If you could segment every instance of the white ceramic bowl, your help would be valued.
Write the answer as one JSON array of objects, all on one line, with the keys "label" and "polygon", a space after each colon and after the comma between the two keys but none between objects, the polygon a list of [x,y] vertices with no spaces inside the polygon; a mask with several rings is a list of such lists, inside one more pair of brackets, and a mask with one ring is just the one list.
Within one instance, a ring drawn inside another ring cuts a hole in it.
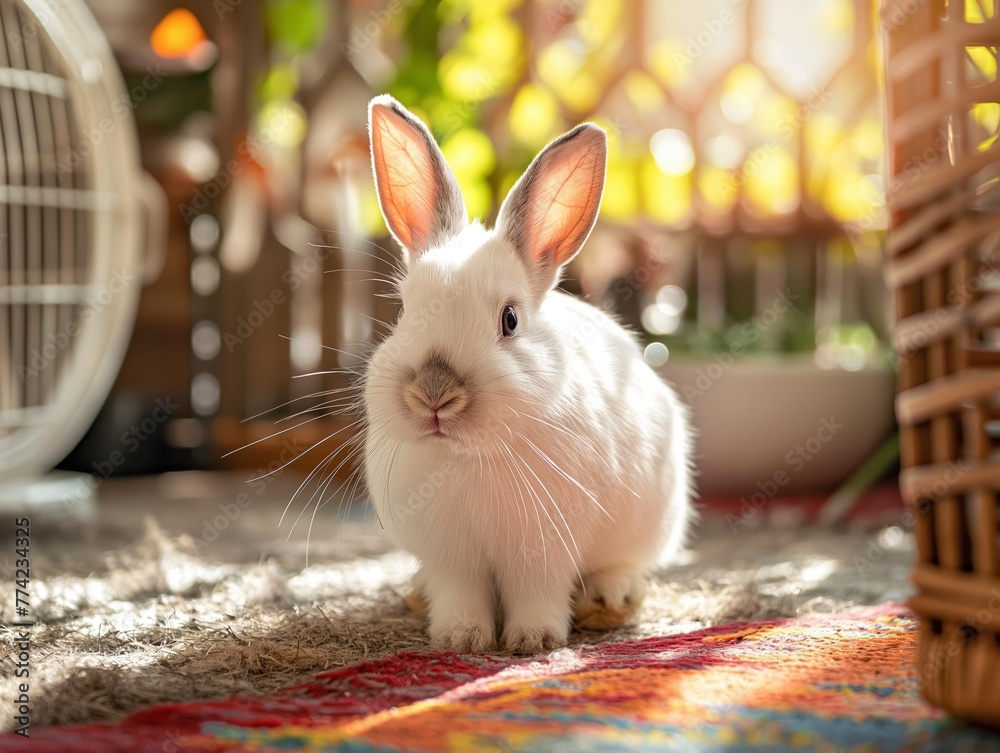
[{"label": "white ceramic bowl", "polygon": [[696,437],[696,462],[698,469],[699,492],[749,494],[763,490],[770,498],[780,493],[831,490],[865,462],[893,429],[895,377],[890,368],[867,368],[857,371],[818,368],[810,355],[774,357],[748,356],[737,358],[722,353],[716,357],[673,356],[659,370],[691,408]]}]

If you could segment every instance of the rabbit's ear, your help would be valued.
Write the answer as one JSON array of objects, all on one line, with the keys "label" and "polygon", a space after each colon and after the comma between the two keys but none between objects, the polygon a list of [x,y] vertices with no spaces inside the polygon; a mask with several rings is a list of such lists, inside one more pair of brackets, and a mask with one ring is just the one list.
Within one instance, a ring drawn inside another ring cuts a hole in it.
[{"label": "rabbit's ear", "polygon": [[553,141],[538,155],[504,200],[497,222],[497,228],[519,251],[542,293],[554,286],[560,269],[577,254],[588,237],[595,223],[603,192],[607,158],[607,139],[604,131],[594,124],[585,123]]},{"label": "rabbit's ear", "polygon": [[467,212],[456,180],[428,129],[396,100],[387,94],[373,98],[369,106],[369,129],[376,190],[382,214],[391,233],[404,248],[408,263],[432,246],[440,246],[459,233],[467,224]]}]

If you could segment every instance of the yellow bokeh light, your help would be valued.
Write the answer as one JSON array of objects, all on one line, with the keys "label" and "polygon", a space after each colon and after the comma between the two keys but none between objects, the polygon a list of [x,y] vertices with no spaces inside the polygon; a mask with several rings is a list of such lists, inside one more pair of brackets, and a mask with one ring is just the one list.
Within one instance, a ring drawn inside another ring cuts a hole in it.
[{"label": "yellow bokeh light", "polygon": [[488,98],[496,91],[495,74],[489,65],[461,52],[454,51],[444,55],[439,64],[439,77],[443,89],[448,96],[461,101],[480,101]]},{"label": "yellow bokeh light", "polygon": [[559,96],[570,110],[580,113],[586,112],[598,104],[601,94],[601,90],[597,81],[590,75],[583,73],[576,75],[567,89],[558,91]]},{"label": "yellow bokeh light", "polygon": [[798,168],[794,157],[788,149],[778,148],[776,150],[753,153],[744,166],[744,188],[747,199],[765,215],[776,215],[788,213],[796,208],[799,199]]},{"label": "yellow bokeh light", "polygon": [[491,98],[508,87],[520,74],[524,63],[522,31],[508,16],[500,15],[485,22],[471,23],[460,44],[442,57],[438,66],[438,77],[446,96],[459,101],[478,102]]},{"label": "yellow bokeh light", "polygon": [[487,63],[494,68],[494,75],[499,79],[507,80],[511,76],[506,67],[518,69],[523,43],[523,32],[507,15],[490,19],[488,23],[478,23],[471,25],[463,41],[462,47],[481,62]]},{"label": "yellow bokeh light", "polygon": [[826,189],[831,160],[829,155],[815,156],[807,167],[805,178],[805,188],[806,194],[813,202],[822,203]]},{"label": "yellow bokeh light", "polygon": [[670,87],[676,87],[682,84],[690,78],[693,70],[693,65],[684,51],[684,41],[673,39],[665,39],[657,42],[651,46],[647,54],[650,69],[662,83]]},{"label": "yellow bokeh light", "polygon": [[972,110],[972,114],[975,120],[988,132],[995,132],[1000,122],[1000,104],[993,102],[985,102],[973,105]]},{"label": "yellow bokeh light", "polygon": [[496,163],[496,157],[493,145],[489,138],[478,129],[467,127],[458,131],[442,144],[442,150],[448,162],[458,177],[482,178],[492,172]]},{"label": "yellow bokeh light", "polygon": [[669,175],[685,175],[693,169],[696,158],[688,135],[680,129],[661,129],[653,134],[649,143],[649,148],[658,167],[661,171]]},{"label": "yellow bokeh light", "polygon": [[752,126],[757,133],[766,135],[775,134],[780,138],[789,138],[788,128],[796,129],[803,120],[798,115],[798,107],[793,100],[768,87],[756,96]]},{"label": "yellow bokeh light", "polygon": [[304,139],[307,128],[307,117],[302,107],[296,102],[288,100],[270,102],[262,108],[258,117],[258,127],[257,138],[264,144],[274,144],[282,148],[294,148]]},{"label": "yellow bokeh light", "polygon": [[752,98],[756,98],[763,94],[768,85],[766,78],[762,72],[753,65],[746,63],[741,63],[734,66],[726,77],[723,88],[723,93],[738,91],[745,93]]},{"label": "yellow bokeh light", "polygon": [[262,85],[262,95],[264,99],[291,99],[295,94],[298,87],[298,80],[297,69],[290,65],[275,65],[268,73]]},{"label": "yellow bokeh light", "polygon": [[821,111],[816,113],[804,123],[804,146],[806,161],[805,189],[809,197],[816,202],[821,202],[826,186],[826,182],[831,163],[839,159],[847,159],[849,155],[843,123],[840,117],[832,113]]},{"label": "yellow bokeh light", "polygon": [[[884,152],[882,119],[870,109],[814,98],[802,107],[769,78],[747,49],[696,61],[688,52],[690,29],[643,28],[649,39],[641,44],[630,36],[633,9],[623,0],[541,0],[533,11],[521,0],[478,3],[471,0],[442,0],[435,9],[441,24],[441,37],[420,51],[438,57],[439,92],[421,92],[417,76],[401,75],[393,91],[412,90],[409,101],[420,102],[434,117],[435,132],[445,137],[442,146],[462,185],[472,215],[484,214],[506,195],[528,157],[565,128],[585,119],[606,121],[609,135],[609,163],[601,216],[627,225],[642,217],[666,225],[681,225],[697,212],[718,216],[731,211],[740,198],[758,217],[773,217],[795,211],[804,193],[836,220],[851,221],[873,210],[875,186]],[[812,35],[823,45],[830,36],[847,37],[854,33],[857,9],[851,0],[820,0],[808,16],[817,28],[787,28],[784,33]],[[878,41],[859,39],[848,43],[855,57],[855,72],[839,72],[829,91],[840,92],[839,83],[862,69],[873,76],[882,62]],[[981,149],[992,144],[1000,124],[1000,104],[983,104],[971,109]],[[996,57],[988,47],[969,47],[968,77],[996,79]],[[963,0],[968,21],[979,22],[992,16],[994,0]],[[509,156],[497,155],[486,133],[505,132]],[[681,87],[692,98],[673,101]],[[545,33],[533,33],[541,17]],[[702,88],[695,73],[708,77]],[[275,89],[288,83],[275,77]]]},{"label": "yellow bokeh light", "polygon": [[971,112],[972,116],[975,121],[985,132],[986,136],[978,145],[978,149],[982,151],[991,148],[997,138],[998,127],[1000,127],[1000,104],[993,102],[986,102],[973,105]]},{"label": "yellow bokeh light", "polygon": [[603,218],[610,221],[616,221],[624,223],[634,221],[638,212],[639,203],[635,167],[631,162],[624,159],[614,158],[610,154],[606,176],[606,182],[600,211]]},{"label": "yellow bokeh light", "polygon": [[863,189],[862,182],[865,176],[852,165],[843,165],[835,163],[831,171],[827,181],[823,199],[824,206],[833,219],[842,222],[849,222],[870,214],[872,210],[872,203],[865,198],[866,194]]},{"label": "yellow bokeh light", "polygon": [[594,106],[598,102],[601,92],[595,70],[600,67],[599,61],[585,69],[586,58],[577,47],[564,40],[559,40],[550,45],[538,57],[538,71],[541,78],[564,104],[574,111],[583,112]]},{"label": "yellow bokeh light", "polygon": [[730,210],[735,202],[738,192],[737,181],[731,170],[709,165],[705,165],[698,170],[697,181],[697,188],[700,195],[709,209],[714,212],[721,213]]},{"label": "yellow bokeh light", "polygon": [[389,234],[381,213],[373,182],[362,182],[358,196],[359,202],[361,223],[366,233],[373,237]]},{"label": "yellow bokeh light", "polygon": [[982,23],[993,17],[995,11],[993,0],[965,0],[965,21],[972,23]]},{"label": "yellow bokeh light", "polygon": [[821,19],[818,27],[831,36],[845,34],[851,31],[854,18],[853,8],[850,0],[833,0],[823,5],[820,14]]},{"label": "yellow bokeh light", "polygon": [[871,115],[861,119],[852,132],[850,138],[851,148],[856,155],[865,160],[875,161],[881,159],[883,151],[883,125],[877,117]]},{"label": "yellow bokeh light", "polygon": [[482,219],[488,215],[492,207],[492,194],[488,183],[483,179],[466,175],[456,174],[457,179],[464,198],[469,218]]},{"label": "yellow bokeh light", "polygon": [[564,40],[555,42],[544,49],[538,57],[537,65],[540,78],[556,90],[566,86],[583,66],[584,60],[578,49]]},{"label": "yellow bokeh light", "polygon": [[986,81],[995,81],[997,76],[997,65],[996,56],[989,48],[981,46],[973,46],[971,47],[966,47],[967,54],[971,60],[974,67],[980,71]]},{"label": "yellow bokeh light", "polygon": [[577,20],[577,26],[578,32],[583,42],[592,48],[597,48],[607,43],[615,32],[621,27],[622,4],[620,0],[588,0]]},{"label": "yellow bokeh light", "polygon": [[843,140],[843,122],[837,115],[827,112],[817,112],[803,124],[806,153],[813,155],[828,154]]},{"label": "yellow bokeh light", "polygon": [[545,144],[551,137],[556,129],[559,116],[558,105],[553,95],[546,88],[530,83],[522,86],[513,99],[508,117],[511,135],[519,142],[527,147],[536,148]]},{"label": "yellow bokeh light", "polygon": [[496,20],[509,20],[508,14],[522,5],[525,0],[492,0],[488,2],[474,2],[470,0],[464,0],[463,4],[467,5],[471,24],[487,23]]},{"label": "yellow bokeh light", "polygon": [[626,94],[634,106],[642,112],[647,113],[653,113],[661,110],[666,106],[665,98],[661,89],[651,77],[640,71],[630,71],[624,78],[623,83]]},{"label": "yellow bokeh light", "polygon": [[682,175],[666,174],[660,169],[653,157],[650,155],[643,158],[640,168],[640,176],[643,208],[648,216],[655,221],[667,224],[675,224],[689,217],[692,205],[692,173],[688,172]]}]

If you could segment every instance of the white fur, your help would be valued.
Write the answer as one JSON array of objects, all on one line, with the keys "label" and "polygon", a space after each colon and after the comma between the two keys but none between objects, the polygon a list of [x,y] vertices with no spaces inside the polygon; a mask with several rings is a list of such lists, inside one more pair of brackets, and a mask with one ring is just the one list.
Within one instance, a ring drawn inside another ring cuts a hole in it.
[{"label": "white fur", "polygon": [[[421,560],[420,582],[429,601],[430,633],[436,646],[458,650],[485,650],[494,647],[497,607],[503,614],[502,647],[530,652],[564,643],[570,626],[574,592],[581,587],[613,600],[641,588],[645,571],[679,551],[691,519],[691,445],[685,407],[643,359],[636,338],[599,309],[557,291],[533,301],[531,272],[507,237],[474,223],[442,246],[430,248],[411,261],[400,288],[405,313],[372,356],[363,389],[366,413],[365,472],[371,498],[391,541]],[[403,399],[403,387],[433,352],[444,358],[469,385],[470,407],[449,424],[447,438],[422,435],[422,424]],[[516,337],[502,338],[497,334],[501,311],[508,302],[516,302],[520,321]]]}]

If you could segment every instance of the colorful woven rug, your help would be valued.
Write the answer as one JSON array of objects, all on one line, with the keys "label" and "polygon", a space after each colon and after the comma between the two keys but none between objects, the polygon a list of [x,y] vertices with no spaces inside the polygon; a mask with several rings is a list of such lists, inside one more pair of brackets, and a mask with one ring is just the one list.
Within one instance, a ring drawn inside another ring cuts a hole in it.
[{"label": "colorful woven rug", "polygon": [[903,607],[887,605],[819,618],[738,623],[684,635],[559,651],[532,659],[415,652],[367,662],[320,675],[314,681],[269,697],[158,706],[134,714],[118,724],[32,730],[31,740],[1,739],[0,749],[31,749],[36,753],[174,753],[178,751],[489,751],[496,753],[547,751],[772,751],[961,751],[1000,750],[1000,736],[951,722],[919,700],[913,660],[917,623]]}]

